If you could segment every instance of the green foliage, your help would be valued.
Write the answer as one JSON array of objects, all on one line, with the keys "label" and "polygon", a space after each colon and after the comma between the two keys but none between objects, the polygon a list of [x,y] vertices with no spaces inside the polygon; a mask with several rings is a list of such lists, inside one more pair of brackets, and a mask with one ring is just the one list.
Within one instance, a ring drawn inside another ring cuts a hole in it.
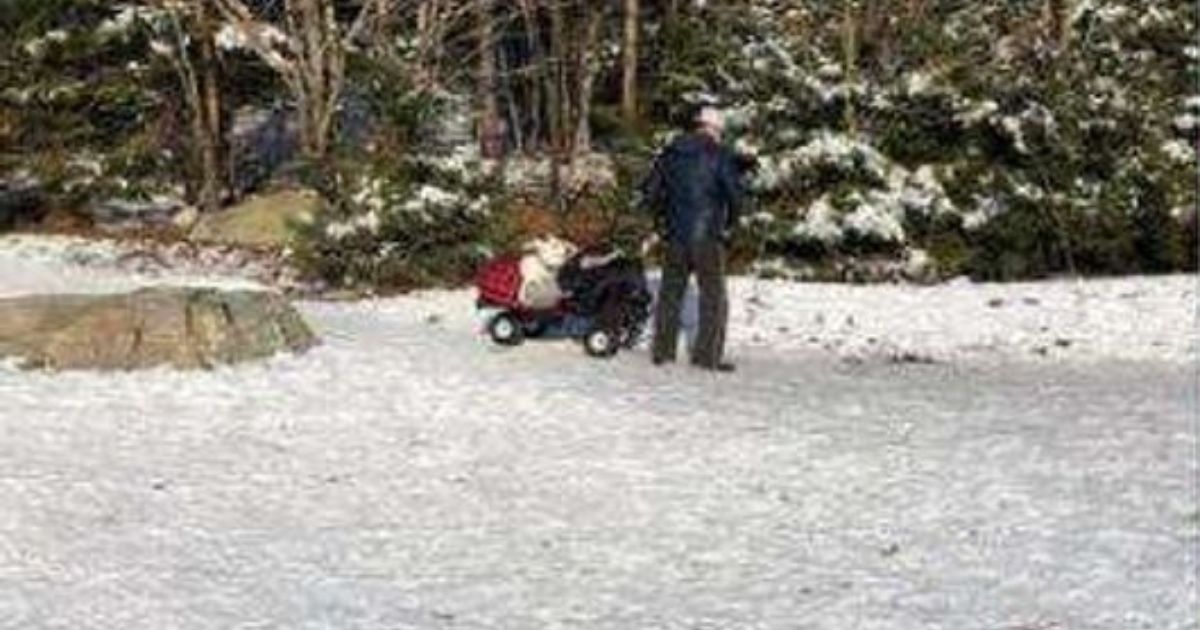
[{"label": "green foliage", "polygon": [[13,131],[0,142],[1,166],[26,172],[36,177],[53,196],[52,204],[71,208],[100,197],[140,198],[174,188],[182,165],[169,151],[160,131],[170,127],[162,105],[174,87],[169,68],[157,57],[148,53],[149,35],[126,6],[91,0],[55,0],[33,3],[15,0],[0,10],[0,29],[5,35],[0,50],[0,69],[4,74],[0,108]]},{"label": "green foliage", "polygon": [[465,281],[489,250],[495,184],[488,179],[473,177],[431,160],[414,158],[389,167],[377,162],[344,159],[324,169],[319,188],[331,208],[311,224],[301,229],[299,242],[293,257],[304,274],[331,287],[391,291]]},{"label": "green foliage", "polygon": [[649,162],[640,156],[634,155],[616,161],[617,185],[606,190],[595,199],[596,208],[604,227],[603,233],[599,235],[604,241],[628,252],[638,252],[641,246],[652,234],[654,219],[646,208],[642,207],[639,187],[649,166]]}]

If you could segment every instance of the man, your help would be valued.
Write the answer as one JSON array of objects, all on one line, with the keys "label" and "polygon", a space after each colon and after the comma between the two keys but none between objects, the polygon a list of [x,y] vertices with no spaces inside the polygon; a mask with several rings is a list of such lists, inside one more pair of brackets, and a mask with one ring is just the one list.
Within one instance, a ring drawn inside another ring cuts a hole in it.
[{"label": "man", "polygon": [[700,368],[731,373],[735,366],[723,359],[728,312],[728,302],[725,278],[725,245],[737,221],[742,195],[735,154],[720,144],[724,126],[720,112],[712,106],[703,106],[692,117],[692,132],[673,141],[660,154],[646,183],[645,196],[652,209],[660,214],[666,250],[657,314],[652,358],[656,365],[673,362],[676,356],[682,306],[690,276],[696,274],[700,295],[700,317],[699,328],[691,353],[691,363]]}]

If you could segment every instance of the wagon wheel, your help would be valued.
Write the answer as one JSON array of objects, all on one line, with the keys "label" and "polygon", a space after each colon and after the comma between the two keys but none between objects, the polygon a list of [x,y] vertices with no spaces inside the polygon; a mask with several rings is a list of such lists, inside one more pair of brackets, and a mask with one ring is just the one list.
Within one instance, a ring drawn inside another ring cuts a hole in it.
[{"label": "wagon wheel", "polygon": [[488,325],[488,332],[493,341],[499,345],[506,346],[518,346],[525,340],[525,332],[523,327],[512,314],[506,312],[499,314],[492,318]]}]

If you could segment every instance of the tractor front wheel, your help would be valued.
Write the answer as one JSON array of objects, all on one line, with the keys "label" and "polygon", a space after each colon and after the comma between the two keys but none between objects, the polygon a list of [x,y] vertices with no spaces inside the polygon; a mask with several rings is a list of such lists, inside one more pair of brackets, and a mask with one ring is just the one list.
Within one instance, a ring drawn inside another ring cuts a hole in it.
[{"label": "tractor front wheel", "polygon": [[611,358],[618,352],[621,341],[619,335],[603,328],[594,328],[587,333],[583,339],[584,349],[588,355],[597,358]]}]

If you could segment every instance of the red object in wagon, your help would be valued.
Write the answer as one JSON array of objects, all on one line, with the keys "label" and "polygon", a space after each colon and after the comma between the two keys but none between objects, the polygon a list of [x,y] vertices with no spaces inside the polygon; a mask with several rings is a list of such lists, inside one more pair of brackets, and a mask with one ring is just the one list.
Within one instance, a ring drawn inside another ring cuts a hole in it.
[{"label": "red object in wagon", "polygon": [[522,279],[520,269],[520,258],[513,256],[507,256],[494,259],[484,264],[479,270],[476,276],[475,283],[479,293],[479,303],[487,305],[515,309],[520,308],[519,296]]}]

